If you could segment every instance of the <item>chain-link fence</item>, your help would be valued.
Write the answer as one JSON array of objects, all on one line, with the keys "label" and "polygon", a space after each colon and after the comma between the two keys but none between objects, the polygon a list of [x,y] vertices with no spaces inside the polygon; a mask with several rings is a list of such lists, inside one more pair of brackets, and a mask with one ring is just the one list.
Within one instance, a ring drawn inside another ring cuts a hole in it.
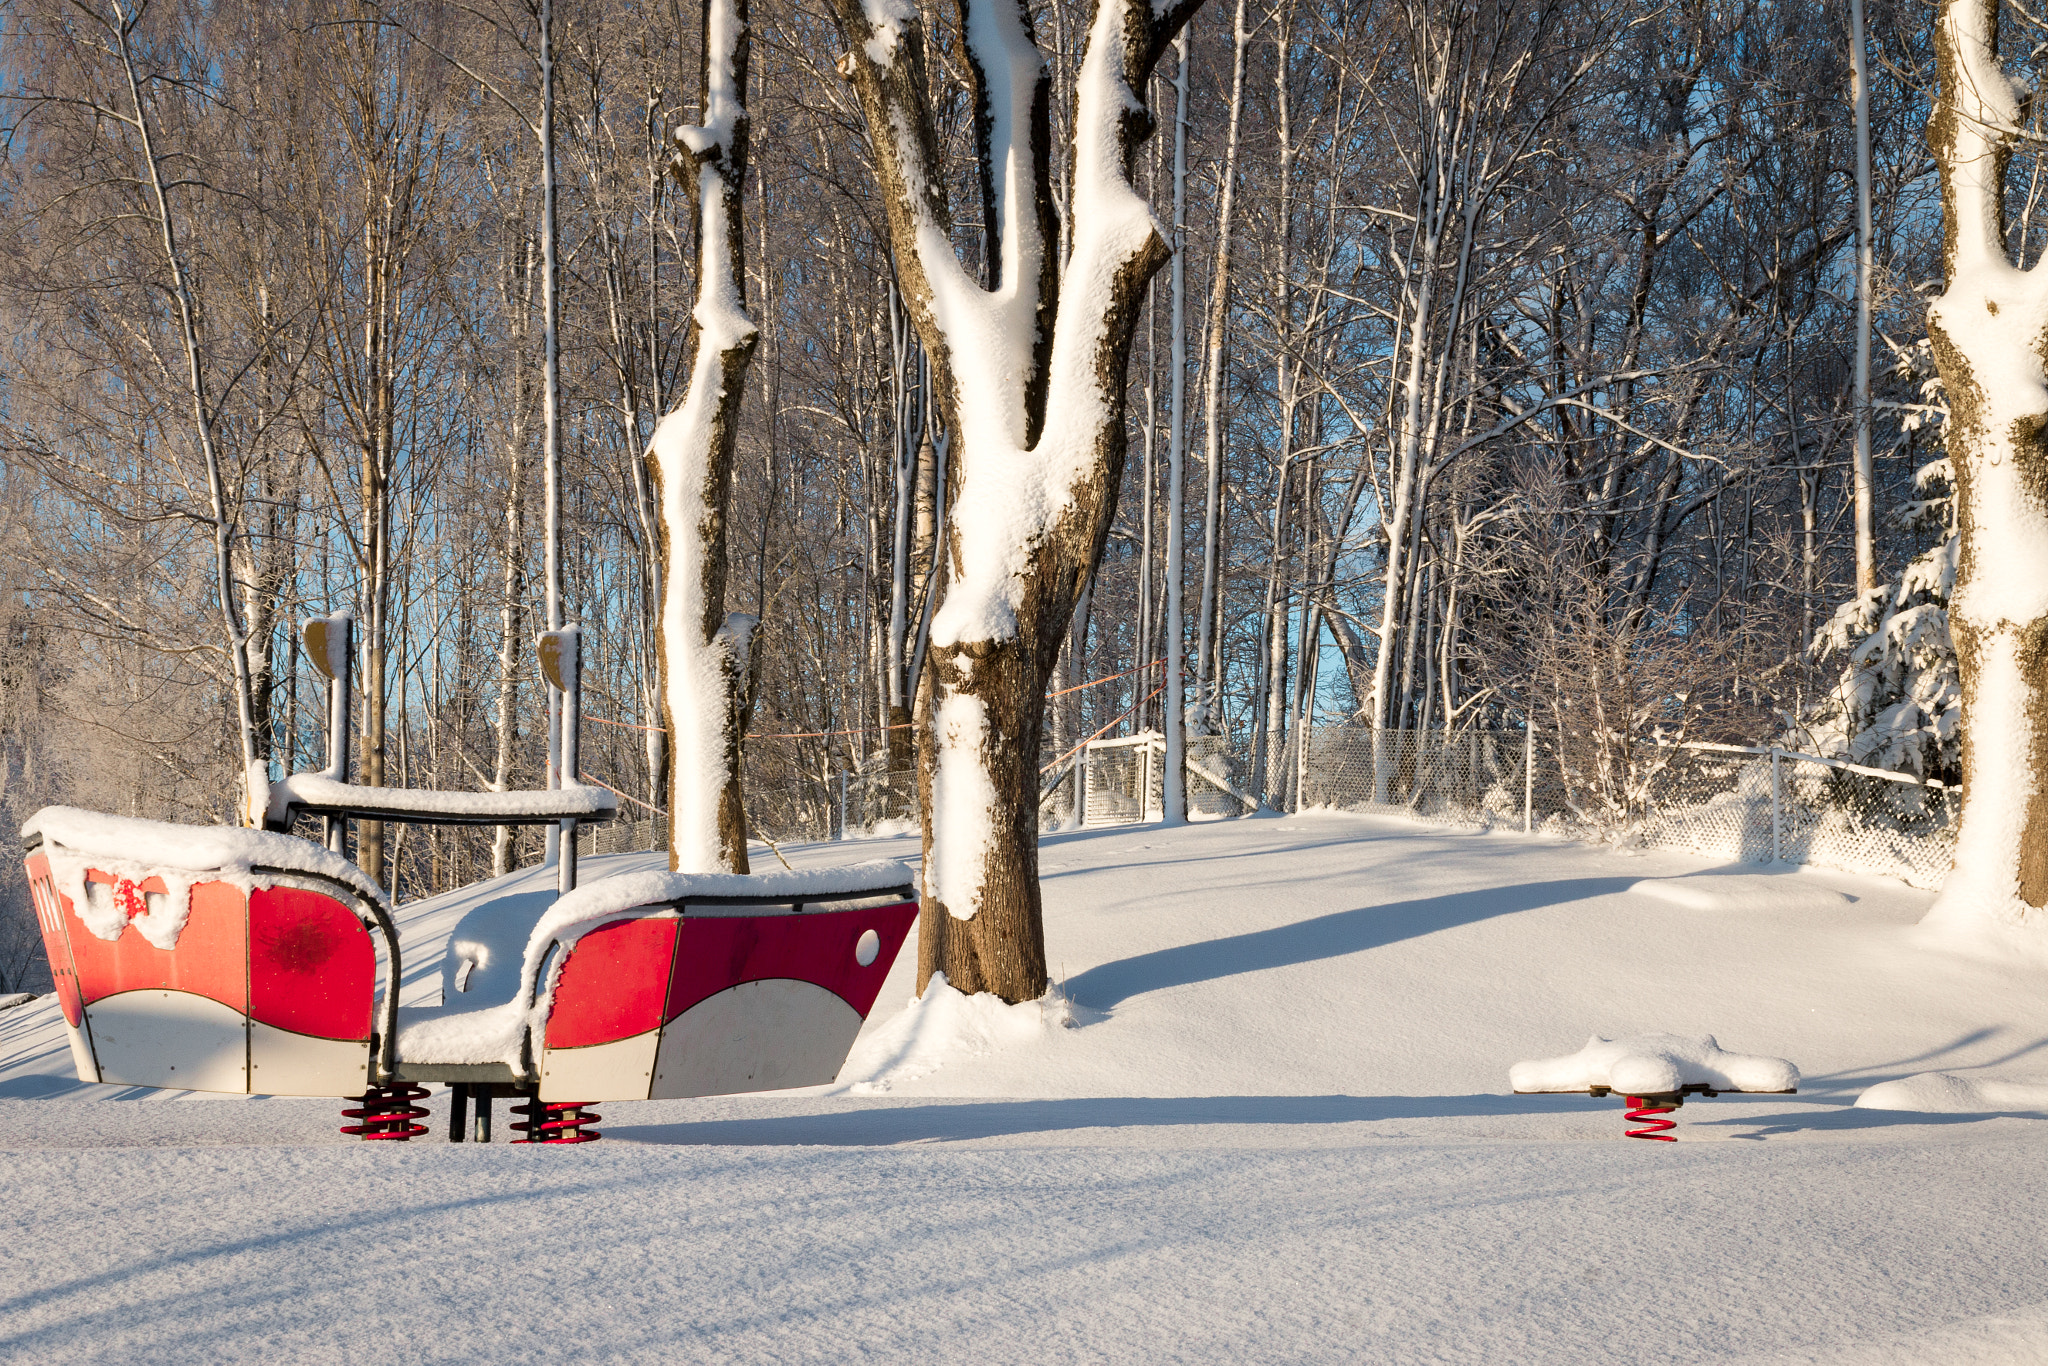
[{"label": "chain-link fence", "polygon": [[[1132,823],[1159,816],[1162,809],[1166,749],[1164,736],[1155,731],[1088,743],[1055,772],[1050,774],[1040,802],[1041,825],[1050,829],[1072,824],[1078,804],[1085,825]],[[1224,736],[1188,735],[1186,741],[1187,796],[1190,815],[1198,817],[1238,816],[1256,809],[1260,803],[1251,793],[1250,762],[1245,747]]]},{"label": "chain-link fence", "polygon": [[1576,839],[1682,848],[1733,861],[1810,863],[1899,877],[1915,886],[1938,887],[1949,871],[1960,791],[1912,777],[1773,748],[1661,743],[1637,737],[1534,737],[1524,732],[1424,732],[1316,727],[1288,758],[1299,767],[1299,806],[1383,812],[1434,822],[1544,831]]},{"label": "chain-link fence", "polygon": [[639,821],[617,821],[601,825],[583,825],[578,828],[576,842],[578,858],[599,855],[647,851],[667,848],[668,831],[665,820],[650,819]]},{"label": "chain-link fence", "polygon": [[[1900,877],[1915,886],[1938,887],[1950,868],[1960,791],[1916,778],[1779,749],[1606,736],[1493,731],[1425,732],[1317,726],[1272,748],[1261,764],[1252,744],[1236,737],[1189,735],[1186,756],[1190,814],[1211,819],[1248,814],[1262,804],[1392,814],[1435,823],[1540,831],[1574,839],[1680,848],[1731,861],[1808,863]],[[890,769],[880,753],[865,767],[821,776],[748,773],[749,828],[774,842],[914,831],[920,819],[915,769]],[[1159,816],[1166,754],[1163,735],[1149,733],[1091,742],[1046,774],[1040,808],[1042,828],[1133,823]],[[652,820],[588,828],[578,834],[583,854],[661,848],[666,829]]]},{"label": "chain-link fence", "polygon": [[921,821],[916,769],[876,767],[866,772],[842,772],[839,776],[837,820],[834,832],[838,837],[900,833],[918,828]]}]

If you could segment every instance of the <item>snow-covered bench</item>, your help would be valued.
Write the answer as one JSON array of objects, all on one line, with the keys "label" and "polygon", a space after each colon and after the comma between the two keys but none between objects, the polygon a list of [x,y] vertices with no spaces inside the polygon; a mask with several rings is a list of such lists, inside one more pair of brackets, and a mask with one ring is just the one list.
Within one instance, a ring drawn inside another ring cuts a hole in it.
[{"label": "snow-covered bench", "polygon": [[352,863],[316,844],[287,835],[228,827],[193,827],[51,807],[24,825],[31,891],[80,1080],[224,1092],[322,1096],[348,1096],[383,1083],[394,1061],[398,942],[383,892]]},{"label": "snow-covered bench", "polygon": [[825,870],[736,875],[619,874],[583,886],[537,911],[530,897],[478,905],[453,932],[444,971],[444,1004],[400,1012],[397,1077],[404,1082],[447,1082],[489,1095],[537,1087],[541,1102],[569,1103],[702,1096],[820,1084],[835,1078],[917,913],[910,870],[901,863],[881,862]]}]

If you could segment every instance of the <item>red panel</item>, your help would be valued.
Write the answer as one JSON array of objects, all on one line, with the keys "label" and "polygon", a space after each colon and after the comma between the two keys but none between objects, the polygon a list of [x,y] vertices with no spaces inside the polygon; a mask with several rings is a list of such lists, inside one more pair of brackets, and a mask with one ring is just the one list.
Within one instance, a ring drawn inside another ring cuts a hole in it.
[{"label": "red panel", "polygon": [[[215,881],[193,885],[189,918],[173,951],[158,950],[130,925],[116,941],[105,941],[92,934],[75,916],[67,896],[59,895],[84,1004],[121,992],[145,989],[172,989],[206,997],[247,1013],[247,934],[246,901],[242,892],[231,884]],[[129,885],[126,896],[137,901],[136,892],[159,889],[163,884],[153,877],[136,888]],[[89,870],[89,880],[115,884],[117,897],[124,893],[113,877]]]},{"label": "red panel", "polygon": [[603,925],[578,939],[562,968],[545,1032],[547,1048],[571,1048],[607,1043],[644,1033],[664,1023],[662,1012],[679,921],[666,917],[626,919]]},{"label": "red panel", "polygon": [[[669,989],[665,1023],[708,997],[743,982],[783,977],[810,982],[836,993],[865,1019],[918,911],[915,901],[865,909],[751,916],[685,917]],[[856,946],[864,931],[875,930],[881,947],[873,962],[863,968],[856,959]]]},{"label": "red panel", "polygon": [[375,951],[368,930],[351,909],[330,896],[289,886],[256,890],[249,900],[249,972],[251,1017],[262,1023],[308,1036],[353,1041],[367,1040],[370,1034],[376,975]]},{"label": "red panel", "polygon": [[33,901],[60,1006],[68,1024],[76,1029],[82,1019],[82,1009],[77,972],[73,960],[63,919],[66,903],[57,892],[46,856],[35,852],[25,860]]}]

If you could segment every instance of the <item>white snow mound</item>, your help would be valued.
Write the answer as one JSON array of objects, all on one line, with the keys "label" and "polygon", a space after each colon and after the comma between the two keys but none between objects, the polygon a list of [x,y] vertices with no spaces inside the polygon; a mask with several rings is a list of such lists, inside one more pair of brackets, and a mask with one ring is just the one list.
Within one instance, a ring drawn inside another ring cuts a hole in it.
[{"label": "white snow mound", "polygon": [[1630,891],[1696,910],[1721,911],[1813,912],[1839,908],[1850,902],[1844,894],[1798,874],[1711,874],[1707,875],[1645,879],[1632,884]]},{"label": "white snow mound", "polygon": [[1008,1046],[1028,1043],[1076,1025],[1074,1009],[1055,986],[1037,1000],[1011,1004],[990,993],[964,994],[949,984],[943,973],[934,973],[923,996],[911,1000],[906,1009],[857,1043],[839,1076],[850,1094],[887,1093],[893,1085],[928,1075],[953,1062],[988,1055]]},{"label": "white snow mound", "polygon": [[1883,1083],[1864,1091],[1855,1102],[1855,1108],[1928,1113],[1986,1113],[2020,1111],[2048,1111],[2048,1083],[2015,1082],[1965,1077],[1933,1071]]},{"label": "white snow mound", "polygon": [[1519,1062],[1510,1069],[1510,1086],[1517,1093],[1586,1091],[1600,1086],[1625,1095],[1670,1094],[1692,1085],[1739,1092],[1788,1092],[1797,1089],[1799,1070],[1787,1059],[1723,1051],[1713,1036],[1690,1037],[1659,1033],[1609,1040],[1594,1035],[1578,1053],[1560,1057]]}]

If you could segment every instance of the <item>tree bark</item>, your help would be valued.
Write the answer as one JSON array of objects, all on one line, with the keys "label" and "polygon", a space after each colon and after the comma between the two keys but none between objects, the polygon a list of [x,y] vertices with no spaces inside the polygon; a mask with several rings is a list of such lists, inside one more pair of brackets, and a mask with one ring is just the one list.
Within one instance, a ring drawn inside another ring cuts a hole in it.
[{"label": "tree bark", "polygon": [[1126,363],[1143,287],[1169,256],[1156,222],[1130,183],[1131,160],[1152,125],[1142,97],[1156,61],[1199,2],[1187,0],[1157,12],[1147,0],[1103,0],[1093,18],[1077,82],[1070,251],[1063,271],[1056,251],[1047,66],[1018,0],[962,0],[961,19],[985,226],[987,280],[972,280],[955,255],[926,75],[926,45],[919,15],[835,0],[850,75],[866,116],[904,300],[922,337],[951,445],[946,599],[932,625],[929,648],[930,721],[920,737],[920,797],[926,812],[924,901],[920,925],[920,987],[940,971],[955,988],[1020,1001],[1042,995],[1048,982],[1037,868],[1038,769],[1044,700],[1076,602],[1106,538],[1124,468]]},{"label": "tree bark", "polygon": [[661,513],[662,596],[657,649],[664,662],[662,721],[673,757],[669,798],[670,868],[682,872],[748,872],[740,750],[744,677],[753,618],[726,617],[727,531],[732,467],[747,367],[759,333],[745,309],[743,198],[748,119],[745,103],[749,40],[746,0],[704,0],[701,75],[703,124],[678,130],[677,176],[695,196],[699,229],[698,291],[687,343],[690,376],[680,405],[661,421],[646,456]]},{"label": "tree bark", "polygon": [[2048,484],[2048,325],[2048,275],[2014,267],[2005,237],[2005,171],[2025,117],[2022,91],[2001,69],[1998,52],[1999,0],[1947,0],[1937,22],[1935,41],[1939,93],[1929,125],[1929,144],[1941,173],[1947,291],[1928,310],[1930,337],[1951,404],[1947,443],[1954,466],[1960,549],[1956,585],[1949,609],[1962,680],[1964,801],[1952,874],[1927,920],[1956,926],[2025,928],[2032,944],[2048,922],[2048,703]]}]

